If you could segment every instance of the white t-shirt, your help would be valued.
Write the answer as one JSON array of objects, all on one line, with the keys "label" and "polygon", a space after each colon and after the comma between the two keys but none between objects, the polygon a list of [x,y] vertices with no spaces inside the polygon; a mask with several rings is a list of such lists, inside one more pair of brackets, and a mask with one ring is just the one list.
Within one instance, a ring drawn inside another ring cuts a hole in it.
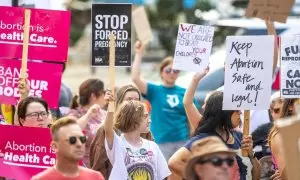
[{"label": "white t-shirt", "polygon": [[151,141],[142,138],[142,146],[138,148],[133,146],[128,143],[123,135],[119,136],[114,132],[114,140],[112,149],[109,149],[106,138],[105,141],[105,146],[108,157],[113,166],[109,179],[112,180],[133,180],[137,179],[154,180],[162,180],[167,177],[171,174],[166,161],[164,157],[157,144]]}]

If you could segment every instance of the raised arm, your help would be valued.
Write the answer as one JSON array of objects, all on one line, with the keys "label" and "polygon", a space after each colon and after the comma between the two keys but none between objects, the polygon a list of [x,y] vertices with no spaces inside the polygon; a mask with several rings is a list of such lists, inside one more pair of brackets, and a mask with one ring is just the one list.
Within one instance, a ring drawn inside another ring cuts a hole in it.
[{"label": "raised arm", "polygon": [[99,112],[101,108],[98,104],[94,104],[94,105],[90,107],[86,114],[82,116],[82,117],[77,120],[79,121],[77,121],[82,130],[85,129],[88,123],[88,122],[92,117],[97,116],[98,116]]},{"label": "raised arm", "polygon": [[194,97],[196,88],[197,88],[199,81],[208,73],[209,69],[210,68],[206,68],[203,72],[195,74],[188,88],[185,93],[184,98],[184,105],[187,116],[189,121],[192,126],[193,129],[195,129],[198,125],[202,117],[202,116],[193,102]]},{"label": "raised arm", "polygon": [[[109,147],[111,150],[113,146],[114,136],[114,131],[113,127],[114,123],[113,124],[114,113],[108,111],[106,118],[104,122],[105,137],[107,141]],[[109,101],[109,103],[113,103],[114,99],[114,98],[111,92],[109,91],[107,91],[105,95],[105,100]]]},{"label": "raised arm", "polygon": [[143,44],[139,41],[138,40],[135,44],[135,56],[131,71],[131,76],[132,80],[139,90],[140,90],[142,94],[146,94],[147,92],[147,84],[145,80],[141,75],[140,69],[141,63],[141,62],[143,55],[145,47],[145,44]]},{"label": "raised arm", "polygon": [[185,176],[185,169],[191,155],[191,152],[187,149],[185,147],[181,147],[178,151],[175,152],[169,160],[168,163],[168,165],[172,173],[184,178]]}]

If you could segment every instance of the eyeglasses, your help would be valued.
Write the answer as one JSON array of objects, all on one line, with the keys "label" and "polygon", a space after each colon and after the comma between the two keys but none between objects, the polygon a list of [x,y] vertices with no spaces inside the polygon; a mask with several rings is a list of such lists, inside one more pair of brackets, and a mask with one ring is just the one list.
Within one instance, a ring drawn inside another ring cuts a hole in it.
[{"label": "eyeglasses", "polygon": [[224,162],[230,167],[232,167],[234,163],[234,159],[229,157],[224,159],[218,157],[214,157],[210,159],[202,160],[201,159],[197,162],[200,164],[211,163],[215,166],[218,167],[222,166]]},{"label": "eyeglasses", "polygon": [[77,140],[77,137],[79,139],[82,144],[85,144],[87,140],[87,137],[86,136],[82,136],[76,137],[77,136],[71,136],[71,138],[70,136],[68,140],[71,145],[72,145],[76,144]]},{"label": "eyeglasses", "polygon": [[176,70],[171,68],[167,68],[166,70],[165,68],[165,72],[168,74],[170,74],[172,71],[174,74],[178,74],[180,71],[181,70]]},{"label": "eyeglasses", "polygon": [[33,118],[34,119],[38,119],[39,117],[43,118],[47,118],[49,115],[49,113],[45,111],[40,111],[42,112],[34,112],[24,115],[27,117]]}]

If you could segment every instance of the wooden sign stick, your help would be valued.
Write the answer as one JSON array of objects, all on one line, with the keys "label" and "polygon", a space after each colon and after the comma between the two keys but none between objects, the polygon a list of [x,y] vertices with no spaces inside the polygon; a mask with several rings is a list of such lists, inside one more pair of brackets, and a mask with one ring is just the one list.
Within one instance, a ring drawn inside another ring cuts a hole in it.
[{"label": "wooden sign stick", "polygon": [[[249,135],[250,119],[250,110],[246,110],[244,111],[244,115],[243,130],[243,136],[247,136]],[[249,155],[247,150],[242,149],[242,156],[247,157]]]},{"label": "wooden sign stick", "polygon": [[[26,78],[27,64],[28,52],[29,38],[30,22],[31,10],[27,9],[25,9],[24,16],[25,20],[24,21],[24,26],[23,45],[22,58],[21,75],[22,80],[26,86]],[[24,99],[25,98],[22,94],[20,100]]]},{"label": "wooden sign stick", "polygon": [[[116,93],[114,93],[115,85],[115,37],[112,33],[110,36],[110,40],[109,57],[109,86],[111,90],[113,95]],[[110,101],[108,107],[108,112],[115,112],[115,103],[114,101]]]},{"label": "wooden sign stick", "polygon": [[275,36],[274,51],[273,69],[273,73],[272,74],[274,75],[275,70],[277,66],[278,60],[278,46],[279,46],[277,42],[277,34],[274,23],[268,15],[265,19],[265,21],[267,28],[268,35],[273,35]]}]

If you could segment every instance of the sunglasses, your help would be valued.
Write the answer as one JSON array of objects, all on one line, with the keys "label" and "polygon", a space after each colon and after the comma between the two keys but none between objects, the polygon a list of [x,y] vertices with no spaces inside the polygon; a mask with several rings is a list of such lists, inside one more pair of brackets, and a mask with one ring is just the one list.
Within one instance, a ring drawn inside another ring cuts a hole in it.
[{"label": "sunglasses", "polygon": [[272,111],[276,114],[278,114],[280,112],[280,108],[273,108]]},{"label": "sunglasses", "polygon": [[234,163],[234,158],[230,158],[230,157],[224,159],[217,157],[212,157],[214,158],[203,160],[199,160],[198,164],[199,163],[200,164],[211,163],[215,166],[218,167],[222,166],[224,162],[230,167],[232,167]]},{"label": "sunglasses", "polygon": [[176,70],[171,68],[167,68],[166,70],[165,68],[165,72],[168,74],[170,74],[172,71],[174,74],[178,74],[180,71],[181,70]]},{"label": "sunglasses", "polygon": [[71,136],[71,138],[70,136],[68,140],[71,145],[72,145],[76,144],[77,140],[77,137],[79,139],[82,144],[85,144],[87,140],[87,137],[86,136],[82,136],[76,137],[77,136]]}]

